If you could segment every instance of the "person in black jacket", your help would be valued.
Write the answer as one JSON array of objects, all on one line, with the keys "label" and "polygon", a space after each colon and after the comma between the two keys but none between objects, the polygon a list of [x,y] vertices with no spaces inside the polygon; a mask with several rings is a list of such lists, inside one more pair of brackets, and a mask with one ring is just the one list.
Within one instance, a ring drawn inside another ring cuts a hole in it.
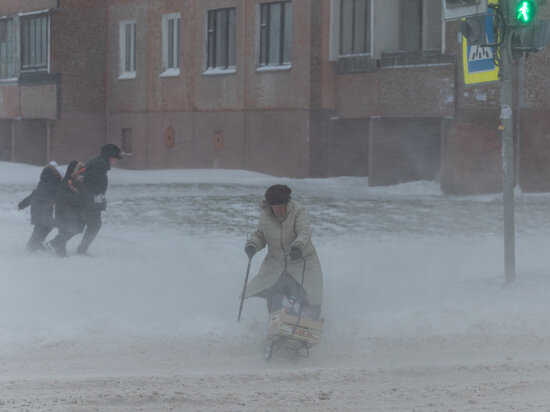
[{"label": "person in black jacket", "polygon": [[82,217],[82,212],[84,205],[84,199],[80,192],[83,177],[82,173],[86,170],[81,162],[74,160],[69,163],[64,177],[60,185],[56,200],[55,211],[55,222],[58,229],[58,234],[51,241],[44,243],[45,247],[58,256],[62,257],[66,257],[66,244],[75,235],[82,232],[84,225]]},{"label": "person in black jacket", "polygon": [[53,215],[54,206],[62,175],[59,170],[56,162],[51,162],[41,171],[40,180],[35,190],[18,204],[18,210],[24,209],[30,205],[31,209],[31,224],[35,226],[26,247],[29,251],[34,252],[44,249],[43,242],[55,226]]},{"label": "person in black jacket", "polygon": [[86,163],[81,192],[84,197],[84,204],[82,216],[86,228],[80,244],[77,249],[77,254],[87,254],[88,248],[97,235],[102,225],[101,212],[106,209],[106,204],[105,195],[108,185],[108,180],[107,173],[111,168],[114,159],[121,159],[119,147],[113,144],[105,144],[101,149],[99,155]]}]

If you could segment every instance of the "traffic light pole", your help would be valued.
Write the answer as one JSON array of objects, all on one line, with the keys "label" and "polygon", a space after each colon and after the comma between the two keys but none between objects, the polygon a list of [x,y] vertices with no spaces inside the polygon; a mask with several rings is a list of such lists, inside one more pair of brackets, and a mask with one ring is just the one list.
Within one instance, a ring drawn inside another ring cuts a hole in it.
[{"label": "traffic light pole", "polygon": [[[514,210],[514,193],[515,179],[514,168],[513,113],[512,109],[513,105],[513,62],[511,45],[512,37],[512,31],[507,28],[504,32],[504,38],[500,48],[501,59],[500,63],[501,79],[501,112],[500,116],[502,124],[502,156],[503,178],[503,201],[504,223],[504,247],[505,279],[506,285],[515,282],[515,233]],[[502,1],[502,6],[509,7],[506,1]]]}]

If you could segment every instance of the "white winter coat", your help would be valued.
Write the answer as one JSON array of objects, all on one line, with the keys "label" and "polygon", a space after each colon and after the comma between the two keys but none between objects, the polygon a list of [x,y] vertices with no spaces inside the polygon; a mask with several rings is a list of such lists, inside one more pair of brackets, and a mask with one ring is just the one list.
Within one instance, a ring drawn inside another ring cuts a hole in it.
[{"label": "white winter coat", "polygon": [[321,267],[316,250],[311,240],[311,233],[309,223],[309,218],[304,207],[292,201],[287,204],[287,215],[283,218],[278,218],[274,215],[270,206],[264,201],[261,208],[261,214],[257,228],[247,243],[255,245],[257,250],[261,250],[267,245],[269,250],[263,262],[258,273],[248,284],[245,297],[262,296],[262,292],[271,287],[275,284],[285,269],[285,258],[289,253],[292,246],[299,248],[302,252],[304,258],[293,261],[287,256],[286,272],[293,276],[299,284],[303,284],[309,303],[313,305],[322,305],[323,293],[323,280]]}]

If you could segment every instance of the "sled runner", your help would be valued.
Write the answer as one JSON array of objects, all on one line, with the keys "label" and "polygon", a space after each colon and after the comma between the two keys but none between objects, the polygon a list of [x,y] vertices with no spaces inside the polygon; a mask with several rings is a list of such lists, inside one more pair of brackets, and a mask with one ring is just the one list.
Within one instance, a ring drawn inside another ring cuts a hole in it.
[{"label": "sled runner", "polygon": [[309,348],[320,342],[321,334],[323,326],[323,320],[317,321],[303,317],[288,313],[292,311],[284,307],[271,314],[268,324],[267,331],[267,340],[264,353],[264,359],[269,360],[273,353],[277,353],[280,349],[284,349],[292,356],[309,357]]}]

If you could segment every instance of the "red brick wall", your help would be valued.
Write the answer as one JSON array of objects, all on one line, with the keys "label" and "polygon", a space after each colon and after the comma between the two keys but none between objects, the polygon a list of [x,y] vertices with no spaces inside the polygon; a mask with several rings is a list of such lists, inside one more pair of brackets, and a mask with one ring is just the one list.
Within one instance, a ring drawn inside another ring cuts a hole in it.
[{"label": "red brick wall", "polygon": [[107,13],[106,0],[63,0],[60,9],[52,14],[51,25],[51,71],[61,75],[61,106],[63,111],[90,111],[95,112],[104,111],[106,100],[106,75],[105,71],[107,62]]},{"label": "red brick wall", "polygon": [[520,169],[519,178],[519,183],[522,190],[526,192],[550,192],[550,110],[527,110],[523,109],[521,115],[520,156],[519,165]]},{"label": "red brick wall", "polygon": [[495,110],[486,110],[473,112],[451,119],[447,119],[443,137],[442,151],[441,186],[443,191],[452,194],[472,194],[498,192],[502,190],[501,136],[497,129],[499,123],[498,116],[499,112]]},{"label": "red brick wall", "polygon": [[27,163],[35,165],[45,165],[47,162],[47,121],[43,120],[22,120],[20,121],[15,121],[15,136],[14,143],[15,162]]},{"label": "red brick wall", "polygon": [[[152,112],[148,114],[148,125],[147,142],[149,167],[154,168],[192,168],[194,156],[193,149],[193,136],[195,117],[193,113],[187,112]],[[172,148],[167,146],[166,134],[169,129],[172,129],[174,134],[174,140]],[[121,129],[114,132],[121,136]]]},{"label": "red brick wall", "polygon": [[20,117],[19,110],[19,86],[15,84],[7,85],[0,85],[0,118],[13,118]]}]

